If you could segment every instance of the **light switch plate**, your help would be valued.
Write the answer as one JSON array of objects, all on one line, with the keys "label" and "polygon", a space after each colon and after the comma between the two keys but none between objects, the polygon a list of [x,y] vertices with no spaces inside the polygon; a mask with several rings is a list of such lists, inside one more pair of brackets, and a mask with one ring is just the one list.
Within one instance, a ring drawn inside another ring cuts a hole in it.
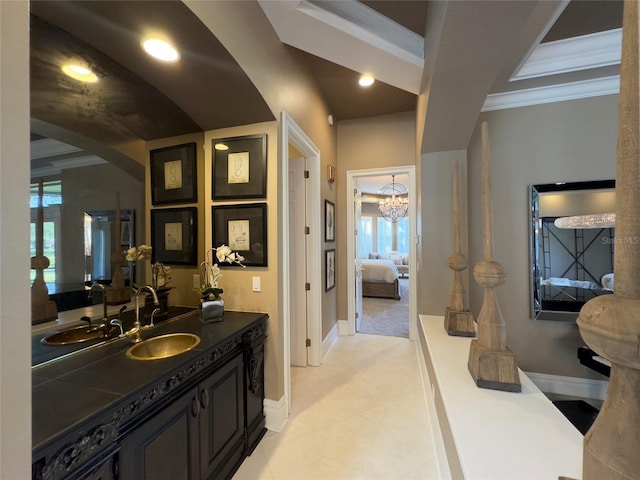
[{"label": "light switch plate", "polygon": [[193,288],[200,288],[200,275],[194,273],[192,283],[193,281]]},{"label": "light switch plate", "polygon": [[261,290],[261,277],[252,277],[252,291],[256,292],[260,292]]}]

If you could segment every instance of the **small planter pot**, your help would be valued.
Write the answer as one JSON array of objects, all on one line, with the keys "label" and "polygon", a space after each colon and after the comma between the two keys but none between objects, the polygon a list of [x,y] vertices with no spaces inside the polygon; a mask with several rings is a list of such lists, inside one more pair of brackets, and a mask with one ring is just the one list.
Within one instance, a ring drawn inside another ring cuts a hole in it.
[{"label": "small planter pot", "polygon": [[201,320],[206,323],[210,323],[222,321],[224,313],[224,299],[216,299],[214,300],[201,301]]}]

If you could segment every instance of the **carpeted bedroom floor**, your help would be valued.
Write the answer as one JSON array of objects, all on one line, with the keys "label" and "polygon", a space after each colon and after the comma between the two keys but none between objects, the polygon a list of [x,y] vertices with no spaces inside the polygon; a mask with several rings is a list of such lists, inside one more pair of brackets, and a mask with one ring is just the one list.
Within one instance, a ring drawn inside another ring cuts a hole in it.
[{"label": "carpeted bedroom floor", "polygon": [[401,300],[378,298],[363,297],[363,317],[360,328],[357,332],[362,333],[391,336],[404,337],[409,338],[409,279],[405,278],[401,278],[399,283]]}]

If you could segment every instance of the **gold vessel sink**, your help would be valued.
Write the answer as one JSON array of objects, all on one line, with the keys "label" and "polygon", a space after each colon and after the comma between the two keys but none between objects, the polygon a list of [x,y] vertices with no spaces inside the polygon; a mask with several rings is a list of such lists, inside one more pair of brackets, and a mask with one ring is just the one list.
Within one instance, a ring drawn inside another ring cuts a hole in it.
[{"label": "gold vessel sink", "polygon": [[200,338],[196,335],[188,333],[174,333],[150,338],[129,348],[126,353],[128,358],[136,360],[154,360],[172,357],[188,351],[197,346],[200,342]]},{"label": "gold vessel sink", "polygon": [[96,340],[104,340],[113,338],[117,336],[120,330],[116,327],[110,326],[107,328],[104,326],[80,326],[50,334],[42,339],[41,343],[48,345],[57,346],[75,344]]}]

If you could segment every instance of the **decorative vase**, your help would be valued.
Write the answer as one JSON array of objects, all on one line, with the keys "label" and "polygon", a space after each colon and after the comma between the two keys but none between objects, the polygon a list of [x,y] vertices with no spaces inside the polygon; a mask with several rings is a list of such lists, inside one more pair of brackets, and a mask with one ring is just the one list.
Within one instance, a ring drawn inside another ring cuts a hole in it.
[{"label": "decorative vase", "polygon": [[220,298],[212,300],[205,300],[201,301],[201,318],[203,322],[207,323],[214,322],[218,322],[223,320],[224,310],[224,300]]}]

